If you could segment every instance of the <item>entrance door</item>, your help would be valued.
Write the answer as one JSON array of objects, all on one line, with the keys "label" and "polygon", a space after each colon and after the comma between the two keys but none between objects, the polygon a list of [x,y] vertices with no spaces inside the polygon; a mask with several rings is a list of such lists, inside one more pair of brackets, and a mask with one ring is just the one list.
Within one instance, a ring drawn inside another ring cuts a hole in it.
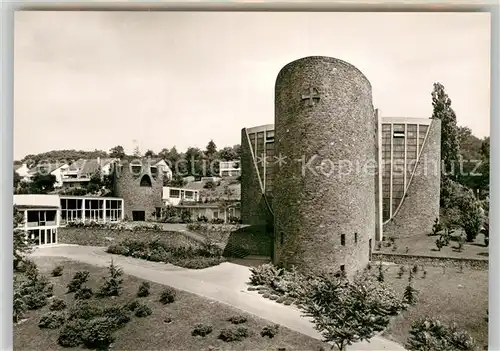
[{"label": "entrance door", "polygon": [[46,230],[42,229],[41,231],[40,229],[40,245],[42,245],[46,244]]},{"label": "entrance door", "polygon": [[52,229],[47,229],[46,232],[46,244],[51,244],[52,242]]},{"label": "entrance door", "polygon": [[145,211],[132,211],[133,222],[134,221],[145,221]]}]

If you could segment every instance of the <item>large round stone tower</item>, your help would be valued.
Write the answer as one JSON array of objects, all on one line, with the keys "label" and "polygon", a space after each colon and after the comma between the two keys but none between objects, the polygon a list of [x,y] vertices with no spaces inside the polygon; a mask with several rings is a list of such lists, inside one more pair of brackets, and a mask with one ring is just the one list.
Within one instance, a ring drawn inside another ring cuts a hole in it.
[{"label": "large round stone tower", "polygon": [[278,74],[275,89],[275,133],[277,162],[273,204],[275,223],[274,263],[286,266],[295,265],[299,270],[318,273],[344,271],[348,276],[365,267],[369,260],[375,231],[375,206],[376,130],[376,118],[373,107],[370,81],[356,68],[343,60],[327,57],[307,57],[289,63]]}]

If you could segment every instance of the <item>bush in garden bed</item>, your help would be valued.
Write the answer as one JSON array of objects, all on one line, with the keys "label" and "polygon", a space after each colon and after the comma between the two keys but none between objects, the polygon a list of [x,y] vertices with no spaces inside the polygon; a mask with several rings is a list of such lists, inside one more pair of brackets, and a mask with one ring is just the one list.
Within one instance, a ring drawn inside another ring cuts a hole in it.
[{"label": "bush in garden bed", "polygon": [[164,241],[158,240],[147,241],[147,240],[126,239],[119,243],[110,245],[107,249],[107,253],[117,254],[158,262],[164,262],[191,269],[201,269],[217,265],[226,260],[222,256],[222,250],[215,245],[196,243],[190,245],[178,246],[172,245]]}]

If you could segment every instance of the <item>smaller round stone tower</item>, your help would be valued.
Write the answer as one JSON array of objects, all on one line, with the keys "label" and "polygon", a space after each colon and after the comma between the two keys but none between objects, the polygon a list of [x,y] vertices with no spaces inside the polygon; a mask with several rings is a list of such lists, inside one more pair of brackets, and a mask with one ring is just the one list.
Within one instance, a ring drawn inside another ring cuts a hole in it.
[{"label": "smaller round stone tower", "polygon": [[161,167],[153,166],[149,158],[147,159],[128,161],[124,160],[115,166],[115,172],[116,192],[117,196],[123,198],[124,202],[125,218],[129,220],[138,221],[145,221],[153,219],[158,215],[162,205],[163,173]]}]

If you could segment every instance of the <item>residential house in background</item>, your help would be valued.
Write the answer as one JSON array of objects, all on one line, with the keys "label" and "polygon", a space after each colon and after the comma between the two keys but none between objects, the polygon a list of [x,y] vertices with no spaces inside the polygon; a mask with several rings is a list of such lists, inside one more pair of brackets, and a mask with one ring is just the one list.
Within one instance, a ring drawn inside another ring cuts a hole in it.
[{"label": "residential house in background", "polygon": [[30,181],[30,169],[27,164],[28,163],[23,163],[20,165],[16,165],[15,164],[14,169],[16,172],[21,178],[21,180],[26,182]]},{"label": "residential house in background", "polygon": [[162,201],[164,206],[176,206],[182,203],[191,202],[195,203],[199,201],[200,197],[199,196],[199,190],[195,190],[182,188],[167,187],[163,187],[162,196]]},{"label": "residential house in background", "polygon": [[236,218],[240,218],[241,214],[239,201],[234,203],[225,205],[221,203],[215,202],[213,203],[184,203],[175,207],[179,209],[188,211],[190,215],[192,220],[196,220],[201,217],[206,217],[210,221],[219,219],[224,221],[224,223],[228,222],[231,217]]},{"label": "residential house in background", "polygon": [[51,163],[45,162],[41,162],[34,167],[29,169],[27,178],[29,182],[37,174],[48,175],[46,174],[54,175],[56,179],[54,186],[56,188],[61,188],[63,185],[63,174],[69,167],[68,163],[60,162],[55,161]]},{"label": "residential house in background", "polygon": [[219,164],[219,173],[220,177],[237,177],[241,175],[241,171],[240,162],[239,160],[235,160],[231,161],[221,161]]},{"label": "residential house in background", "polygon": [[151,165],[154,167],[161,168],[165,180],[166,179],[171,180],[172,178],[172,170],[164,159],[151,159]]},{"label": "residential house in background", "polygon": [[64,188],[85,187],[89,183],[91,178],[96,172],[100,170],[102,176],[109,175],[112,169],[112,164],[115,159],[111,158],[98,158],[94,159],[80,159],[74,162],[61,172],[62,187]]}]

